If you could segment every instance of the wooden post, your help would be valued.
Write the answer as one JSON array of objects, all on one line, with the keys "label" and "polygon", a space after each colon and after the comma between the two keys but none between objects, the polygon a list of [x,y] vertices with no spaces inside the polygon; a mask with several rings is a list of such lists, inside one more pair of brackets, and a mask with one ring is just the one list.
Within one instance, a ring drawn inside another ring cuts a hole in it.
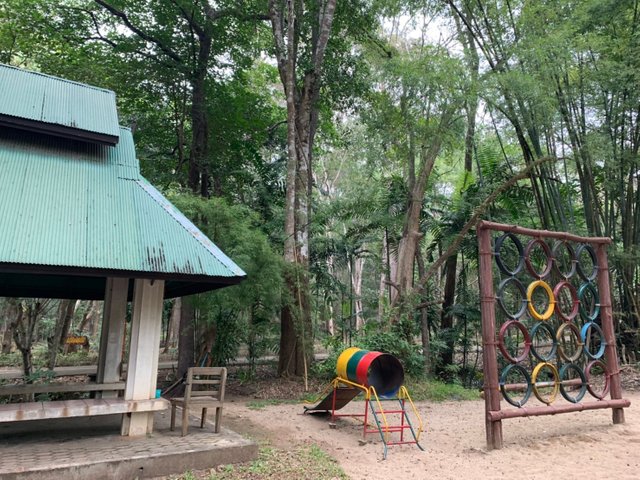
[{"label": "wooden post", "polygon": [[552,415],[576,412],[609,408],[614,410],[618,409],[622,409],[630,406],[630,401],[626,399],[619,399],[615,400],[602,400],[594,402],[565,404],[556,406],[552,405],[527,407],[523,407],[514,409],[507,409],[496,412],[490,412],[489,417],[495,421],[497,419],[505,419],[537,416]]},{"label": "wooden post", "polygon": [[[129,278],[107,278],[105,291],[105,295],[99,354],[96,381],[100,383],[106,383],[119,382],[121,373],[123,336],[125,323]],[[99,394],[102,398],[117,397],[117,391],[106,391]]]},{"label": "wooden post", "polygon": [[500,411],[500,401],[498,381],[495,327],[495,302],[493,286],[493,276],[492,272],[493,258],[491,246],[491,230],[484,227],[484,222],[480,221],[477,227],[477,233],[479,244],[479,254],[480,260],[479,273],[482,331],[483,343],[484,385],[486,436],[488,449],[501,449],[503,445],[502,426],[501,420],[493,420],[488,413]]},{"label": "wooden post", "polygon": [[[154,398],[157,380],[158,361],[164,288],[164,280],[135,279],[131,329],[131,334],[125,394],[125,400],[142,400]],[[137,436],[151,433],[153,429],[153,412],[135,412],[124,415],[122,425],[122,435]]]},{"label": "wooden post", "polygon": [[[598,272],[597,279],[600,302],[600,315],[602,328],[606,343],[605,354],[605,358],[610,376],[610,395],[612,400],[618,400],[622,398],[622,391],[619,373],[620,372],[617,354],[617,348],[613,323],[608,261],[606,251],[606,244],[598,245],[596,254],[598,267]],[[624,413],[623,408],[612,408],[612,420],[614,424],[620,424],[625,422]]]}]

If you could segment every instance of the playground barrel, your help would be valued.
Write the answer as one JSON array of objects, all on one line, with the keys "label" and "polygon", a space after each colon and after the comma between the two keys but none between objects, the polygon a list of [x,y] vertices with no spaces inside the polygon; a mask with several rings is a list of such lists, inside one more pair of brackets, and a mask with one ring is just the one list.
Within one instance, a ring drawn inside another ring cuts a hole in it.
[{"label": "playground barrel", "polygon": [[356,347],[352,347],[343,351],[338,358],[336,367],[337,375],[352,382],[356,383],[369,387],[374,387],[377,393],[382,396],[392,396],[396,394],[404,381],[404,370],[398,359],[392,355],[380,352],[364,350]]}]

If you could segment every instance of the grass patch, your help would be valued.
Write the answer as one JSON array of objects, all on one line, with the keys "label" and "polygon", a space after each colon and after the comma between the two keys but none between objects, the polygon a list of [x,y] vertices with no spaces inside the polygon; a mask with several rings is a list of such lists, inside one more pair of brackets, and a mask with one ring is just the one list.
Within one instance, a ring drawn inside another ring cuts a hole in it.
[{"label": "grass patch", "polygon": [[279,480],[283,479],[292,480],[332,480],[337,479],[348,480],[347,476],[334,459],[316,445],[312,444],[298,447],[291,450],[282,450],[267,446],[260,448],[258,459],[250,463],[220,466],[213,470],[206,472],[187,472],[180,476],[169,478],[173,480]]},{"label": "grass patch", "polygon": [[442,401],[453,400],[457,401],[464,400],[475,400],[481,398],[477,389],[469,389],[457,384],[449,384],[430,379],[425,380],[423,379],[408,378],[405,384],[413,400],[418,401],[428,400],[433,401]]},{"label": "grass patch", "polygon": [[272,406],[280,405],[286,403],[291,403],[293,402],[288,402],[284,400],[278,399],[260,399],[256,400],[250,401],[246,403],[247,408],[254,410],[261,410],[267,407]]},{"label": "grass patch", "polygon": [[[97,349],[88,351],[81,350],[77,352],[73,352],[66,354],[61,353],[57,355],[56,366],[69,366],[92,365],[97,364],[98,354]],[[47,368],[48,362],[47,350],[46,345],[41,343],[33,346],[32,353],[32,359],[34,368],[39,368],[43,369]],[[19,351],[15,351],[8,354],[4,354],[0,355],[0,367],[11,367],[22,368],[23,364],[22,356]]]}]

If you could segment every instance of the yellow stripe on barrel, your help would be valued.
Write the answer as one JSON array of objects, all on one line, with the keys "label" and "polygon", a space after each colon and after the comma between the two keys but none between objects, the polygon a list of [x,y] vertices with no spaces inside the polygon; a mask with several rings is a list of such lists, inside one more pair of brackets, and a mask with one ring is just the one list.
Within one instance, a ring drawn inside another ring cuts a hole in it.
[{"label": "yellow stripe on barrel", "polygon": [[350,347],[343,351],[338,358],[336,368],[336,372],[339,378],[348,379],[347,372],[347,365],[352,356],[357,352],[361,350],[360,348],[356,347]]}]

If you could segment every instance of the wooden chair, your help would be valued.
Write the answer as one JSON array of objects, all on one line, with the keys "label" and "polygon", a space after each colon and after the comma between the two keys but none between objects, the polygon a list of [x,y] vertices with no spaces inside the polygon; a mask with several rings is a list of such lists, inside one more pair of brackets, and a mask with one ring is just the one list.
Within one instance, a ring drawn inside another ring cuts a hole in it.
[{"label": "wooden chair", "polygon": [[175,427],[176,406],[181,406],[182,410],[182,436],[186,436],[188,429],[188,414],[189,408],[202,408],[201,421],[201,428],[203,428],[206,421],[207,410],[210,408],[216,408],[215,432],[219,433],[220,429],[225,389],[227,370],[223,367],[193,367],[188,369],[184,397],[177,397],[170,399],[171,403],[171,424],[170,429],[173,431]]}]

